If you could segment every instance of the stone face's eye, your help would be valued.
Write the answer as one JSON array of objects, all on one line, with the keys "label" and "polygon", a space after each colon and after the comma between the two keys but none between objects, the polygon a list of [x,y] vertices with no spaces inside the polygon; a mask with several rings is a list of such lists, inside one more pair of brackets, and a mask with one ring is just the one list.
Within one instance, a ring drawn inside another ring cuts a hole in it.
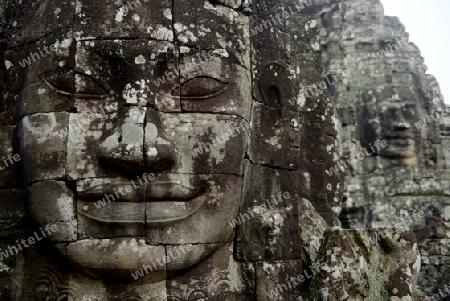
[{"label": "stone face's eye", "polygon": [[88,75],[83,73],[64,73],[66,74],[61,74],[49,76],[44,79],[47,85],[53,90],[60,94],[65,95],[73,95],[80,98],[102,98],[106,96],[107,92],[95,79]]},{"label": "stone face's eye", "polygon": [[54,90],[58,92],[64,92],[68,94],[72,94],[75,92],[74,83],[74,74],[72,73],[61,73],[63,74],[58,74],[44,77],[44,80],[48,86]]},{"label": "stone face's eye", "polygon": [[188,80],[183,83],[172,92],[172,96],[180,96],[183,98],[191,98],[195,99],[202,98],[208,98],[214,96],[223,92],[229,87],[229,83],[223,82],[217,79],[205,76],[200,76]]}]

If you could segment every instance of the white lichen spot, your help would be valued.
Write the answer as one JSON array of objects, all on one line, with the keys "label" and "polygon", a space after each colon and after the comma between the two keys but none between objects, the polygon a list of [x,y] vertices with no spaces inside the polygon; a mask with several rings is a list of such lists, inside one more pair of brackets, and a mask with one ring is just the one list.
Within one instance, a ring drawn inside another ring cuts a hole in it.
[{"label": "white lichen spot", "polygon": [[267,143],[272,145],[273,146],[281,144],[280,143],[280,141],[281,137],[279,136],[274,136],[269,139],[267,139],[263,140]]},{"label": "white lichen spot", "polygon": [[282,227],[284,223],[284,218],[280,215],[282,214],[277,213],[273,215],[273,232],[275,235],[279,235],[281,232],[281,227]]},{"label": "white lichen spot", "polygon": [[211,53],[216,54],[217,54],[221,57],[227,57],[225,58],[229,57],[229,56],[228,52],[224,49],[217,49],[215,50]]},{"label": "white lichen spot", "polygon": [[60,45],[61,47],[62,48],[67,49],[71,46],[72,42],[72,39],[71,38],[67,38],[63,40],[62,40]]},{"label": "white lichen spot", "polygon": [[132,16],[133,20],[134,20],[138,22],[140,21],[140,19],[139,15],[135,14]]},{"label": "white lichen spot", "polygon": [[73,36],[76,41],[79,41],[81,38],[82,33],[83,35],[83,31],[78,31],[80,32],[75,32],[74,31]]},{"label": "white lichen spot", "polygon": [[306,98],[305,96],[301,91],[300,94],[299,94],[297,99],[297,103],[299,107],[304,107],[306,103]]},{"label": "white lichen spot", "polygon": [[124,21],[123,20],[123,18],[126,14],[125,8],[124,7],[120,7],[117,13],[116,12],[115,21],[120,22]]},{"label": "white lichen spot", "polygon": [[145,64],[146,62],[146,60],[144,56],[140,55],[136,57],[135,58],[135,64],[140,65]]},{"label": "white lichen spot", "polygon": [[145,133],[146,131],[146,139],[152,141],[156,139],[158,135],[158,130],[155,124],[151,123],[148,123],[146,126]]},{"label": "white lichen spot", "polygon": [[264,261],[263,264],[263,270],[266,274],[271,275],[272,275],[275,270],[274,266]]},{"label": "white lichen spot", "polygon": [[158,24],[157,23],[156,28],[151,27],[151,26],[147,28],[147,33],[149,33],[153,39],[154,38],[160,40],[164,40],[173,41],[174,36],[172,30]]},{"label": "white lichen spot", "polygon": [[189,53],[190,52],[190,48],[185,46],[181,46],[180,49],[180,53],[185,54],[185,53]]},{"label": "white lichen spot", "polygon": [[39,96],[40,95],[45,93],[46,91],[46,89],[44,88],[39,88],[38,91]]},{"label": "white lichen spot", "polygon": [[157,148],[153,147],[149,147],[151,148],[148,148],[147,155],[150,157],[154,157],[158,155],[158,151]]},{"label": "white lichen spot", "polygon": [[170,20],[174,19],[173,18],[171,9],[167,8],[168,9],[163,10],[163,13],[164,17]]},{"label": "white lichen spot", "polygon": [[178,32],[177,33],[183,32],[182,31],[188,28],[184,25],[179,23],[175,23],[174,25],[174,29]]},{"label": "white lichen spot", "polygon": [[311,46],[313,50],[317,51],[321,48],[320,47],[319,43],[315,42],[316,43],[312,43]]},{"label": "white lichen spot", "polygon": [[80,14],[82,9],[82,5],[81,1],[76,1],[75,13],[78,14]]},{"label": "white lichen spot", "polygon": [[310,28],[315,28],[316,27],[318,23],[317,20],[311,20],[310,23]]},{"label": "white lichen spot", "polygon": [[130,83],[126,85],[122,93],[123,98],[125,99],[127,103],[131,103],[134,104],[139,103],[143,103],[141,104],[147,103],[147,93],[148,87],[144,79],[140,81],[135,82],[135,85],[138,85],[138,87],[133,87]]},{"label": "white lichen spot", "polygon": [[5,60],[4,64],[5,64],[6,69],[9,70],[13,65],[9,60]]}]

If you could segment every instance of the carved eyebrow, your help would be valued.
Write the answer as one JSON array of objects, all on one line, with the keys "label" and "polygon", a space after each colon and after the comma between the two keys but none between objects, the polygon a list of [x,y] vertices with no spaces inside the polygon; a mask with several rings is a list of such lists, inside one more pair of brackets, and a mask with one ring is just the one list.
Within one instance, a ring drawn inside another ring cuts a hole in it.
[{"label": "carved eyebrow", "polygon": [[182,98],[193,99],[206,99],[220,94],[228,88],[231,84],[209,76],[198,76],[189,79],[182,83],[173,90],[171,94],[173,96],[181,96]]}]

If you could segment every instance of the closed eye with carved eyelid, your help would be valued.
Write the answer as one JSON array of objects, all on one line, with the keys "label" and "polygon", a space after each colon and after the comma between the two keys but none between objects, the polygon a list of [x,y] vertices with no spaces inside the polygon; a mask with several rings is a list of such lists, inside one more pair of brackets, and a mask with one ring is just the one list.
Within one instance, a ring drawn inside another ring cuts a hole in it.
[{"label": "closed eye with carved eyelid", "polygon": [[230,84],[214,78],[206,76],[199,76],[190,79],[181,84],[180,86],[173,90],[171,96],[179,96],[183,98],[194,99],[204,99],[212,97],[220,94],[228,88]]},{"label": "closed eye with carved eyelid", "polygon": [[[86,74],[82,73],[64,73],[66,74],[61,74],[43,77],[43,79],[48,87],[59,94],[69,96],[74,96],[80,98],[105,98],[107,94],[106,90],[94,79],[90,76]],[[77,85],[77,88],[74,87]]]}]

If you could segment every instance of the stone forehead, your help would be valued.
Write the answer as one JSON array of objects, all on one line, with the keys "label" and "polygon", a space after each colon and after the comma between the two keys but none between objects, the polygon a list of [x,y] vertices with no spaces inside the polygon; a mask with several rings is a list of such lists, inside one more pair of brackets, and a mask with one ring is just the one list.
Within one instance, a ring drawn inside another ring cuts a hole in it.
[{"label": "stone forehead", "polygon": [[[76,4],[67,2],[57,3],[42,1],[36,4],[23,4],[26,16],[10,19],[11,23],[17,24],[11,31],[11,46],[29,45],[44,40],[51,36],[60,41],[71,38],[77,41],[92,40],[132,40],[139,39],[174,43],[182,54],[186,48],[192,48],[204,50],[220,51],[234,58],[236,62],[249,69],[250,51],[249,16],[244,15],[242,7],[246,1],[222,1],[223,3],[214,4],[210,1],[199,1],[163,0],[159,1],[149,0],[115,0],[95,1],[79,0]],[[26,9],[30,6],[39,6],[38,13],[32,14],[33,9]],[[35,26],[26,21],[32,17]],[[55,19],[50,21],[49,16]]]},{"label": "stone forehead", "polygon": [[202,49],[216,49],[221,48],[233,53],[245,53],[249,45],[249,35],[248,31],[249,25],[249,18],[237,12],[231,8],[220,5],[214,5],[207,1],[198,1],[190,2],[177,0],[147,1],[139,0],[124,2],[110,0],[92,3],[91,1],[82,0],[77,4],[74,22],[74,35],[80,39],[123,39],[138,38],[174,42],[179,45],[190,46]]}]

